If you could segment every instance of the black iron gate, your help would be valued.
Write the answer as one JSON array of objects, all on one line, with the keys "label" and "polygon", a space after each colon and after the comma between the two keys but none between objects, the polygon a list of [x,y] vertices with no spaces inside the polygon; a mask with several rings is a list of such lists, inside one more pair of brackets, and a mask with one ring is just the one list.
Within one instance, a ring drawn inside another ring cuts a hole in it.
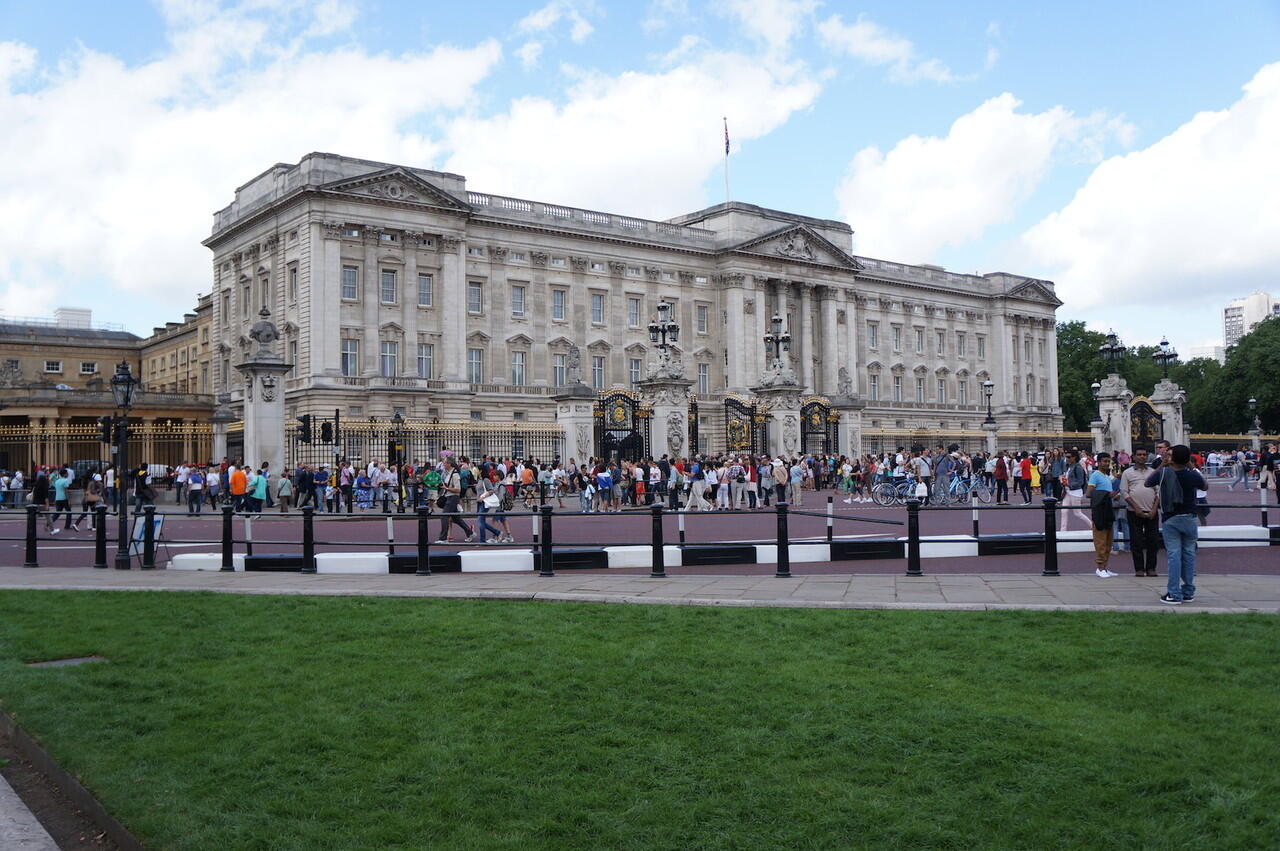
[{"label": "black iron gate", "polygon": [[834,454],[838,444],[838,430],[839,414],[826,403],[820,400],[811,400],[801,407],[801,435],[802,451],[807,454]]},{"label": "black iron gate", "polygon": [[727,396],[725,400],[725,420],[726,450],[732,453],[743,452],[755,455],[761,450],[756,441],[757,433],[756,423],[757,415],[757,406],[734,396]]},{"label": "black iron gate", "polygon": [[688,411],[688,457],[692,458],[697,456],[700,452],[699,445],[699,432],[698,403],[695,396],[690,396]]},{"label": "black iron gate", "polygon": [[1133,448],[1145,448],[1153,450],[1157,441],[1163,439],[1163,418],[1146,400],[1140,399],[1132,404],[1130,410],[1131,432],[1131,439]]},{"label": "black iron gate", "polygon": [[649,456],[651,411],[642,404],[636,395],[628,391],[619,389],[603,393],[594,405],[596,453],[599,457],[637,461]]}]

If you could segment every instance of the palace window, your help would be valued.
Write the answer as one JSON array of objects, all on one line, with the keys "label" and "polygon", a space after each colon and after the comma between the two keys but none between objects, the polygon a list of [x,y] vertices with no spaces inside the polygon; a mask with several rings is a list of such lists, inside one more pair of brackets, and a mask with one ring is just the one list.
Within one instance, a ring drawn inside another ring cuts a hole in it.
[{"label": "palace window", "polygon": [[433,275],[419,272],[418,277],[418,306],[423,307],[429,307],[433,306]]},{"label": "palace window", "polygon": [[631,266],[626,267],[626,275],[630,277],[639,277],[641,273],[640,267]]},{"label": "palace window", "polygon": [[632,390],[637,389],[641,376],[641,359],[637,358],[631,358],[628,363],[629,385]]},{"label": "palace window", "polygon": [[879,374],[872,373],[868,375],[869,381],[869,398],[874,401],[879,401]]},{"label": "palace window", "polygon": [[915,380],[915,399],[917,403],[923,403],[925,400],[925,382],[923,378],[917,377]]},{"label": "palace window", "polygon": [[959,331],[956,334],[956,342],[957,356],[961,358],[966,357],[966,336],[965,332]]},{"label": "palace window", "polygon": [[590,267],[591,271],[598,272],[603,272],[605,268],[604,264],[600,262],[591,262]]},{"label": "palace window", "polygon": [[558,387],[564,386],[566,382],[566,354],[558,353],[552,355],[552,376],[553,386]]},{"label": "palace window", "polygon": [[288,297],[290,302],[296,302],[298,295],[298,266],[295,264],[289,266],[287,275],[288,279]]},{"label": "palace window", "polygon": [[1030,364],[1032,360],[1032,342],[1030,337],[1024,338],[1024,347],[1025,357],[1024,359],[1027,364]]},{"label": "palace window", "polygon": [[944,378],[938,378],[936,382],[936,402],[941,405],[946,403],[946,382]]},{"label": "palace window", "polygon": [[292,377],[296,376],[298,363],[298,342],[295,340],[289,342],[289,359],[290,365],[289,376]]},{"label": "palace window", "polygon": [[341,299],[349,301],[354,301],[358,299],[358,283],[359,269],[355,266],[343,266],[341,280]]},{"label": "palace window", "polygon": [[246,284],[243,288],[241,308],[243,316],[246,317],[250,316],[251,310],[251,303],[252,297],[250,285]]},{"label": "palace window", "polygon": [[981,335],[976,336],[977,344],[977,356],[980,360],[985,358],[985,351],[986,347],[985,342],[985,337]]},{"label": "palace window", "polygon": [[604,389],[605,385],[605,358],[601,356],[593,356],[591,369],[593,389],[600,390]]},{"label": "palace window", "polygon": [[595,324],[604,324],[605,300],[605,296],[600,293],[592,293],[590,298],[591,310],[591,321]]},{"label": "palace window", "polygon": [[522,285],[513,285],[511,289],[511,310],[513,316],[521,317],[525,315],[526,287]]},{"label": "palace window", "polygon": [[921,354],[924,352],[924,329],[915,328],[915,349],[916,353]]},{"label": "palace window", "polygon": [[696,331],[701,334],[708,334],[709,326],[709,309],[707,305],[700,304],[695,306],[695,313]]},{"label": "palace window", "polygon": [[381,302],[385,304],[395,304],[397,300],[397,291],[396,270],[383,269],[381,272],[380,283],[380,294]]},{"label": "palace window", "polygon": [[565,311],[566,291],[561,289],[553,289],[551,293],[552,297],[551,315],[553,320],[565,320]]},{"label": "palace window", "polygon": [[467,369],[469,382],[473,384],[481,384],[484,380],[483,355],[484,355],[483,349],[477,348],[469,348],[467,351]]},{"label": "palace window", "polygon": [[1046,345],[1044,340],[1041,338],[1038,342],[1038,348],[1039,362],[1044,363],[1045,359]]},{"label": "palace window", "polygon": [[85,375],[90,375],[98,373],[98,367],[97,362],[80,362],[80,374]]},{"label": "palace window", "polygon": [[558,267],[565,267],[565,257],[552,257],[550,261],[550,265]]},{"label": "palace window", "polygon": [[434,345],[430,343],[419,343],[417,355],[417,377],[425,379],[431,379],[434,374]]},{"label": "palace window", "polygon": [[1042,406],[1048,406],[1049,402],[1048,384],[1047,379],[1040,379],[1040,398]]},{"label": "palace window", "polygon": [[902,376],[894,376],[893,381],[893,402],[899,402],[903,401],[902,396]]},{"label": "palace window", "polygon": [[936,340],[936,354],[940,357],[944,355],[945,351],[945,331],[940,330],[935,332]]},{"label": "palace window", "polygon": [[878,336],[879,324],[876,322],[867,322],[867,341],[868,348],[873,349],[878,348]]},{"label": "palace window", "polygon": [[628,297],[627,302],[627,312],[628,326],[633,328],[640,326],[641,303],[641,299],[636,297]]},{"label": "palace window", "polygon": [[893,350],[899,353],[902,349],[902,330],[901,326],[895,325],[892,328],[892,336]]},{"label": "palace window", "polygon": [[710,381],[709,374],[709,364],[701,363],[697,367],[697,393],[704,396],[709,394]]},{"label": "palace window", "polygon": [[1033,406],[1035,403],[1035,396],[1034,379],[1029,376],[1026,380],[1026,400],[1028,406]]},{"label": "palace window", "polygon": [[[340,359],[341,372],[343,376],[359,376],[359,341],[355,339],[344,339],[341,342]],[[222,382],[226,383],[225,375]]]},{"label": "palace window", "polygon": [[479,247],[469,246],[467,249],[467,254],[471,256],[484,256],[484,250]]},{"label": "palace window", "polygon": [[964,405],[968,404],[968,382],[964,379],[959,380],[957,385],[958,397],[958,402],[960,405]]},{"label": "palace window", "polygon": [[513,351],[511,354],[511,384],[518,386],[523,386],[526,382],[526,361],[527,353],[523,351]]},{"label": "palace window", "polygon": [[511,260],[518,262],[523,262],[527,260],[527,255],[523,252],[513,251],[510,255]]},{"label": "palace window", "polygon": [[380,375],[384,377],[394,377],[398,375],[398,343],[394,341],[382,341],[380,344]]},{"label": "palace window", "polygon": [[477,314],[483,312],[483,286],[481,282],[475,281],[469,281],[467,291],[467,307],[468,313]]},{"label": "palace window", "polygon": [[44,373],[62,373],[62,362],[59,360],[46,360],[44,363]]}]

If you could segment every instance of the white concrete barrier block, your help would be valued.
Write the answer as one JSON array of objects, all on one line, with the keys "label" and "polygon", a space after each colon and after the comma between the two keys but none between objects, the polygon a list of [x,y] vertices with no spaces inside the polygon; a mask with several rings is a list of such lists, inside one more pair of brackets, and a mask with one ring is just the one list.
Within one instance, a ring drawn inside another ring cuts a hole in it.
[{"label": "white concrete barrier block", "polygon": [[487,549],[460,551],[461,572],[514,572],[534,570],[534,556],[532,550],[518,549]]},{"label": "white concrete barrier block", "polygon": [[[652,548],[647,546],[608,546],[603,548],[607,556],[609,568],[651,568]],[[677,546],[664,546],[664,566],[669,567],[676,567],[682,565],[681,549]]]},{"label": "white concrete barrier block", "polygon": [[[1200,547],[1204,548],[1217,547],[1253,547],[1270,545],[1270,531],[1268,527],[1245,525],[1232,525],[1230,526],[1204,526],[1199,528]],[[1249,540],[1241,541],[1224,541],[1202,540],[1206,538],[1243,538]]]},{"label": "white concrete barrier block", "polygon": [[[217,571],[221,569],[221,553],[179,553],[172,557],[167,567],[176,570],[192,570]],[[235,571],[243,571],[245,555],[241,554],[233,554],[233,566]]]},{"label": "white concrete barrier block", "polygon": [[[976,557],[978,553],[978,546],[977,539],[971,536],[963,535],[946,535],[942,536],[921,536],[921,558],[964,557]],[[907,542],[907,537],[900,537],[900,541]]]},{"label": "white concrete barrier block", "polygon": [[1091,530],[1057,531],[1057,552],[1062,553],[1094,552]]},{"label": "white concrete barrier block", "polygon": [[[816,562],[831,561],[830,545],[823,543],[807,543],[805,544],[790,544],[788,548],[789,560],[793,563]],[[767,544],[765,545],[756,545],[756,564],[777,564],[777,544]]]},{"label": "white concrete barrier block", "polygon": [[389,574],[389,563],[387,553],[370,553],[318,553],[315,557],[317,574]]}]

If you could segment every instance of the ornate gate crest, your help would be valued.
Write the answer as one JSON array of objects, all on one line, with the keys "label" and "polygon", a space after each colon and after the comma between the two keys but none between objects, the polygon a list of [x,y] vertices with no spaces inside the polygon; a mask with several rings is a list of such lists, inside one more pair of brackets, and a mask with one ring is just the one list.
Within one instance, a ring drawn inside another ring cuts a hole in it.
[{"label": "ornate gate crest", "polygon": [[1163,418],[1145,398],[1139,397],[1130,405],[1130,434],[1133,448],[1143,447],[1154,450],[1155,443],[1164,438],[1164,429]]},{"label": "ornate gate crest", "polygon": [[838,432],[839,413],[833,409],[824,397],[810,397],[801,408],[801,437],[802,451],[807,454],[833,454],[838,444]]},{"label": "ornate gate crest", "polygon": [[648,456],[649,448],[651,410],[643,405],[634,393],[619,388],[602,394],[595,403],[593,411],[596,423],[596,441],[597,454],[602,457],[631,460],[638,460]]}]

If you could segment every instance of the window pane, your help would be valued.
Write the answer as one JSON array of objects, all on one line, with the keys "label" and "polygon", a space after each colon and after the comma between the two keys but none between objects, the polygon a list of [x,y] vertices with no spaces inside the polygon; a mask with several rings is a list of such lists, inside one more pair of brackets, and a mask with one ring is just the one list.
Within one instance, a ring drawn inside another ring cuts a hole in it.
[{"label": "window pane", "polygon": [[384,303],[396,303],[396,272],[393,270],[382,270],[381,275],[381,301]]},{"label": "window pane", "polygon": [[395,377],[398,373],[398,343],[391,341],[383,341],[380,345],[380,374],[384,377]]},{"label": "window pane", "polygon": [[592,384],[593,388],[599,390],[605,388],[605,357],[592,356]]},{"label": "window pane", "polygon": [[353,266],[344,266],[342,270],[342,291],[341,298],[348,300],[354,300],[358,298],[358,268]]},{"label": "window pane", "polygon": [[484,374],[483,371],[483,349],[468,349],[468,378],[470,383],[477,384],[483,383]]},{"label": "window pane", "polygon": [[563,320],[565,317],[565,290],[552,290],[552,318],[558,320]]},{"label": "window pane", "polygon": [[525,286],[513,286],[511,291],[512,297],[512,302],[511,307],[513,315],[523,315],[525,311]]},{"label": "window pane", "polygon": [[591,296],[591,306],[592,322],[599,324],[604,322],[604,295],[593,293]]},{"label": "window pane", "polygon": [[358,355],[358,340],[352,339],[344,339],[341,343],[341,371],[344,376],[355,376],[359,374]]},{"label": "window pane", "polygon": [[434,371],[434,348],[433,344],[418,344],[418,361],[417,372],[419,378],[429,379],[433,377]]},{"label": "window pane", "polygon": [[709,364],[698,364],[697,371],[697,378],[698,394],[705,395],[709,393]]},{"label": "window pane", "polygon": [[640,299],[636,298],[628,298],[628,325],[634,327],[640,325]]},{"label": "window pane", "polygon": [[696,305],[696,329],[698,333],[708,333],[708,319],[709,313],[707,305]]},{"label": "window pane", "polygon": [[878,323],[868,323],[868,347],[873,349],[878,347]]},{"label": "window pane", "polygon": [[566,354],[553,354],[553,385],[557,387],[565,386],[566,381]]},{"label": "window pane", "polygon": [[468,312],[473,313],[480,313],[483,309],[483,300],[482,285],[478,282],[468,282]]},{"label": "window pane", "polygon": [[879,400],[879,376],[875,374],[871,374],[869,377],[869,395],[872,400]]},{"label": "window pane", "polygon": [[429,307],[433,305],[433,276],[429,274],[418,274],[418,306]]},{"label": "window pane", "polygon": [[521,386],[525,384],[525,363],[526,353],[522,351],[511,352],[511,381],[513,385]]},{"label": "window pane", "polygon": [[631,389],[636,389],[641,378],[641,360],[637,358],[633,358],[629,360],[629,382]]}]

